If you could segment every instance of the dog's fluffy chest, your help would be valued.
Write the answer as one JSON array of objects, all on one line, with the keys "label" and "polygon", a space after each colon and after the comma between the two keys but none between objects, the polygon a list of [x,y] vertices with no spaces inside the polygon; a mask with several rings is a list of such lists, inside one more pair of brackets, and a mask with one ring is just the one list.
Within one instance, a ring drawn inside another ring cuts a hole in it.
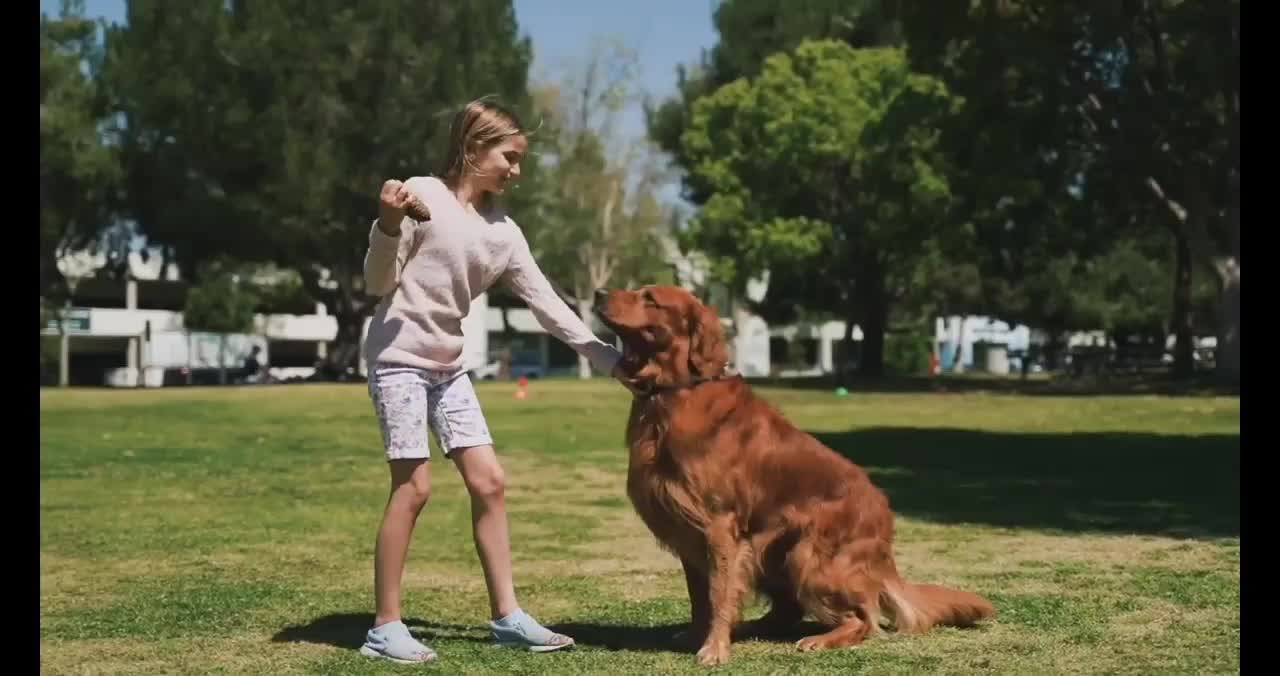
[{"label": "dog's fluffy chest", "polygon": [[668,447],[671,420],[668,411],[661,403],[650,400],[638,400],[633,404],[627,435],[629,454],[627,493],[637,513],[662,546],[683,556],[706,545],[702,532],[708,517],[705,507],[686,474],[672,456]]}]

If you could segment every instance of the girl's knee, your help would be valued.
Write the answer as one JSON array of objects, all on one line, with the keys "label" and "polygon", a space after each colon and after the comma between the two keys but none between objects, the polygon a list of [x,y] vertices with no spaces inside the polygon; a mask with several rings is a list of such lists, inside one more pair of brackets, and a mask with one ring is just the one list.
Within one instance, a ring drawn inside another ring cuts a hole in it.
[{"label": "girl's knee", "polygon": [[490,466],[470,477],[468,483],[469,492],[473,498],[488,502],[503,499],[505,492],[505,473],[502,467],[496,463],[492,463]]},{"label": "girl's knee", "polygon": [[411,481],[400,485],[396,489],[393,498],[406,508],[416,513],[421,511],[428,502],[431,491],[428,481]]},{"label": "girl's knee", "polygon": [[421,510],[429,500],[431,490],[429,474],[421,468],[407,475],[393,476],[393,492],[392,499],[397,501],[416,512]]}]

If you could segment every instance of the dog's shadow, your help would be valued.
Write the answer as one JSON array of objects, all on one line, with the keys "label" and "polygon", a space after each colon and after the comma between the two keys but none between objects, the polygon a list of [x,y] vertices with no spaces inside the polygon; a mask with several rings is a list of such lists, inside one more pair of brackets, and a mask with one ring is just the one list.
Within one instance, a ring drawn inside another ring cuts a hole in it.
[{"label": "dog's shadow", "polygon": [[[610,650],[645,651],[656,651],[693,654],[700,647],[687,636],[692,625],[688,623],[672,623],[649,626],[634,626],[586,622],[582,623],[563,623],[547,626],[552,630],[574,637],[576,644]],[[817,622],[806,621],[784,629],[765,632],[746,627],[734,630],[732,641],[755,641],[793,643],[804,637],[829,631]]]},{"label": "dog's shadow", "polygon": [[674,623],[646,626],[638,626],[592,622],[566,622],[547,626],[551,630],[573,637],[577,645],[609,650],[679,652],[692,652],[686,641],[681,640],[680,633],[690,628],[688,623]]},{"label": "dog's shadow", "polygon": [[[547,625],[549,629],[573,637],[578,645],[609,650],[690,653],[697,651],[685,634],[691,626],[687,623],[672,623],[648,626],[638,626],[589,622],[570,622]],[[319,644],[354,650],[361,646],[367,632],[373,625],[374,616],[370,613],[338,613],[319,617],[303,624],[286,627],[273,635],[272,642]],[[486,643],[490,641],[487,629],[482,626],[427,621],[419,618],[403,618],[404,622],[414,636],[428,643],[438,640]],[[735,632],[734,640],[794,641],[802,637],[824,631],[820,624],[805,622],[782,633],[759,634],[747,631]]]}]

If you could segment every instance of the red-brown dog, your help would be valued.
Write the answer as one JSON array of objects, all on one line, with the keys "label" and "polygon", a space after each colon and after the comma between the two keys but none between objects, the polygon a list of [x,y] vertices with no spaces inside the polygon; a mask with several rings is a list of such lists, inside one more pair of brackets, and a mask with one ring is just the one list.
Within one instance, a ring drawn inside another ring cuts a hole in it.
[{"label": "red-brown dog", "polygon": [[678,556],[683,566],[691,605],[693,635],[703,641],[697,657],[704,666],[728,662],[732,634],[747,591],[762,591],[771,601],[770,611],[755,623],[754,630],[775,631],[797,624],[807,613],[831,630],[799,641],[802,651],[857,645],[883,622],[904,633],[919,633],[941,624],[965,626],[994,615],[995,609],[984,597],[937,586],[906,583],[899,575],[892,552],[893,516],[886,496],[872,484],[865,471],[791,424],[780,412],[756,396],[741,378],[724,376],[728,358],[719,318],[686,290],[676,287],[652,287],[633,291],[596,291],[595,313],[624,341],[624,363],[648,394],[634,399],[626,434],[629,449],[628,494],[639,515],[661,545]]}]

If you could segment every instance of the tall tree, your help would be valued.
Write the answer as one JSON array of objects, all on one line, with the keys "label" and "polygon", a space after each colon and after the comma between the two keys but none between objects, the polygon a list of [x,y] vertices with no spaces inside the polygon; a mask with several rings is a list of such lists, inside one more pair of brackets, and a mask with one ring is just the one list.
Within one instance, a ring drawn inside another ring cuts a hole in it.
[{"label": "tall tree", "polygon": [[[537,133],[539,158],[545,177],[542,203],[523,220],[540,259],[551,275],[569,285],[567,290],[583,321],[591,323],[593,290],[630,279],[652,280],[666,268],[662,257],[653,254],[660,249],[659,237],[669,217],[655,194],[665,174],[646,140],[625,138],[619,126],[621,113],[636,102],[637,61],[634,52],[615,40],[599,40],[593,45],[581,66],[564,74],[562,81],[545,83],[535,91],[543,123]],[[579,358],[579,377],[590,377],[590,362],[584,357]]]},{"label": "tall tree", "polygon": [[1138,202],[1158,206],[1162,213],[1150,217],[1167,223],[1174,238],[1173,327],[1179,338],[1179,365],[1189,370],[1193,272],[1198,266],[1215,270],[1220,289],[1219,366],[1222,376],[1235,381],[1239,370],[1239,0],[1126,0],[1122,2],[1023,0],[996,0],[946,5],[907,0],[899,4],[914,66],[941,77],[969,102],[966,123],[950,129],[959,166],[967,166],[974,183],[988,186],[984,196],[975,188],[973,210],[992,209],[1013,173],[1008,169],[1039,162],[1038,170],[1058,171],[1057,184],[1081,177],[1104,175],[1114,182],[1085,181],[1076,186],[1089,199],[1102,191],[1116,219]]},{"label": "tall tree", "polygon": [[[659,103],[647,102],[645,108],[648,133],[684,173],[683,196],[695,205],[704,205],[711,196],[698,181],[687,178],[694,159],[689,157],[681,140],[690,123],[695,102],[736,79],[758,75],[767,57],[794,49],[805,39],[837,39],[855,48],[893,46],[901,42],[895,3],[878,0],[800,0],[794,3],[777,0],[726,0],[717,4],[712,18],[719,35],[718,42],[692,66],[677,66],[677,94]],[[745,307],[760,313],[770,322],[790,322],[806,308],[809,316],[844,317],[848,312],[840,300],[842,294],[831,288],[814,288],[805,270],[768,270],[770,294],[760,303],[731,302],[737,319]],[[957,282],[968,279],[970,270],[947,268],[948,273],[958,276],[955,290],[943,305],[968,295],[970,288]],[[839,368],[843,374],[846,360],[852,352],[852,326],[848,326]],[[836,279],[825,279],[821,286],[830,287]],[[741,299],[740,288],[730,295]]]},{"label": "tall tree", "polygon": [[108,112],[99,75],[101,64],[101,46],[97,33],[99,25],[84,16],[83,1],[63,2],[59,17],[40,16],[40,296],[56,304],[67,295],[66,282],[56,263],[68,252],[86,248],[111,224],[120,171],[118,154],[103,135]]},{"label": "tall tree", "polygon": [[709,196],[687,239],[714,259],[718,275],[742,289],[747,279],[762,270],[778,271],[787,281],[777,292],[800,290],[809,303],[838,313],[863,328],[862,374],[882,374],[884,338],[892,309],[908,301],[921,277],[920,265],[945,252],[954,241],[964,242],[965,228],[948,226],[941,219],[951,196],[938,152],[936,127],[953,111],[956,104],[939,81],[909,72],[902,51],[894,48],[854,49],[844,42],[804,41],[793,53],[770,56],[758,78],[736,80],[697,102],[682,141],[689,164],[689,180]]},{"label": "tall tree", "polygon": [[[766,58],[776,53],[793,50],[805,39],[837,39],[856,47],[896,46],[901,42],[895,2],[887,0],[725,0],[716,4],[712,19],[720,39],[692,67],[682,64],[677,67],[677,93],[661,103],[646,103],[646,118],[650,137],[684,169],[689,167],[680,139],[689,122],[693,103],[699,98],[739,78],[757,75]],[[696,184],[685,183],[685,197],[696,204],[702,204],[708,196],[700,192]]]},{"label": "tall tree", "polygon": [[155,0],[128,0],[124,24],[112,26],[105,35],[106,53],[103,77],[111,94],[116,134],[125,173],[125,215],[137,222],[140,233],[172,255],[184,274],[195,278],[204,262],[224,256],[262,260],[269,255],[248,203],[257,198],[272,156],[268,121],[262,116],[268,94],[236,60],[237,42],[245,38],[224,2],[201,0],[174,4]]},{"label": "tall tree", "polygon": [[341,367],[354,366],[363,323],[376,300],[364,294],[361,265],[376,207],[376,192],[383,180],[436,172],[442,158],[449,114],[473,98],[493,93],[517,109],[527,109],[526,76],[531,53],[527,38],[519,37],[511,0],[479,0],[469,3],[398,1],[354,4],[330,0],[288,0],[272,3],[204,1],[176,4],[151,0],[128,0],[128,23],[112,32],[110,42],[130,158],[130,204],[148,236],[174,246],[190,273],[202,258],[230,255],[242,260],[272,260],[299,270],[311,295],[324,303],[339,324],[338,345],[329,355]]}]

